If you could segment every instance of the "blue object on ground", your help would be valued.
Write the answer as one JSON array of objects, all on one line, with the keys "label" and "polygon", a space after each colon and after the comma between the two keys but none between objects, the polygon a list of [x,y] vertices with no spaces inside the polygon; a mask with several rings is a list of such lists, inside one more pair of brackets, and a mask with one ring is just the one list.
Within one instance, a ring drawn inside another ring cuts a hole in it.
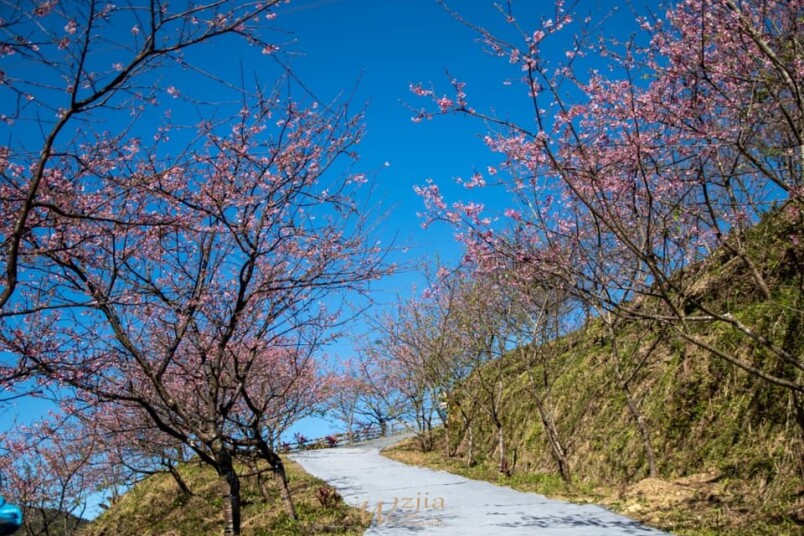
[{"label": "blue object on ground", "polygon": [[0,499],[0,536],[10,535],[17,531],[22,525],[22,511],[18,506],[6,503],[2,496]]}]

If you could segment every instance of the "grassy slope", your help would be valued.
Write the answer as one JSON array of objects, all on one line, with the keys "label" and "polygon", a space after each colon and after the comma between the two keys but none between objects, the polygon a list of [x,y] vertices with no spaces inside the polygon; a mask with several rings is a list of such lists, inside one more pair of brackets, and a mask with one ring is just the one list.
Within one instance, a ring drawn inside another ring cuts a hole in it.
[{"label": "grassy slope", "polygon": [[[194,494],[191,498],[182,496],[177,485],[170,475],[160,474],[144,479],[99,517],[79,532],[80,536],[193,536],[218,535],[223,533],[222,499],[214,472],[209,468],[190,463],[180,468],[181,474]],[[283,513],[276,488],[268,489],[272,500],[266,503],[259,492],[255,478],[243,478],[242,483],[242,535],[247,536],[297,536],[329,533],[351,535],[362,535],[370,521],[364,513],[348,507],[341,501],[330,507],[324,507],[318,499],[319,491],[325,483],[307,474],[295,463],[287,462],[290,486],[299,516],[299,521],[292,521]]]},{"label": "grassy slope", "polygon": [[[639,434],[612,373],[609,343],[601,335],[599,324],[592,322],[583,333],[572,335],[574,341],[550,364],[562,363],[562,372],[555,380],[550,399],[559,429],[568,446],[574,479],[572,490],[564,486],[557,473],[522,363],[511,363],[505,392],[507,448],[516,463],[513,476],[505,477],[495,470],[495,440],[491,423],[479,414],[474,435],[480,463],[470,469],[458,459],[445,459],[443,446],[429,454],[416,453],[412,444],[389,454],[393,457],[463,473],[468,476],[571,499],[600,501],[647,523],[683,534],[801,534],[804,520],[804,445],[795,407],[804,401],[794,399],[791,393],[758,380],[684,341],[673,338],[659,345],[634,380],[632,387],[652,431],[651,442],[658,459],[659,479],[647,479],[647,464]],[[759,299],[743,263],[720,251],[695,273],[688,273],[703,301],[729,311],[749,325],[759,326],[799,359],[804,348],[804,323],[802,319],[802,247],[794,247],[789,239],[794,223],[776,217],[751,231],[752,259],[762,270],[773,291],[772,300]],[[699,327],[700,333],[719,347],[727,347],[763,369],[803,382],[802,374],[787,370],[742,336],[725,327]],[[629,326],[621,334],[621,341],[632,339],[640,326]],[[459,423],[455,421],[453,437],[461,435]],[[465,452],[465,438],[458,447],[458,457]]]}]

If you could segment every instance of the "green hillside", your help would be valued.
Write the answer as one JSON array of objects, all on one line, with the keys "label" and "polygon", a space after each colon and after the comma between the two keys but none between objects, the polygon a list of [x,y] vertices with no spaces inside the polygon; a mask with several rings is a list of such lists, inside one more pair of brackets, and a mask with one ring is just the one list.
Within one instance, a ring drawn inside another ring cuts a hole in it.
[{"label": "green hillside", "polygon": [[[549,348],[521,348],[488,366],[505,368],[500,404],[510,476],[501,474],[498,467],[499,438],[489,416],[476,409],[471,436],[474,466],[468,466],[470,433],[453,408],[450,414],[450,458],[443,442],[431,453],[418,453],[413,442],[388,454],[399,459],[435,466],[516,487],[579,500],[601,501],[647,523],[682,534],[804,534],[804,398],[791,390],[769,384],[673,334],[633,321],[622,324],[614,337],[619,348],[618,376],[611,350],[614,342],[596,319],[580,331],[551,344]],[[790,242],[796,223],[779,212],[751,230],[748,253],[771,288],[770,300],[754,291],[747,265],[726,251],[717,251],[704,265],[677,275],[691,281],[700,305],[728,311],[747,325],[758,326],[778,345],[800,359],[804,345],[802,289],[804,258],[801,245]],[[757,369],[803,384],[803,372],[774,359],[756,342],[723,324],[701,323],[692,329],[713,347],[729,349]],[[551,416],[568,455],[572,485],[562,483],[536,401],[538,396]],[[642,416],[656,459],[657,478],[650,478],[645,446],[619,378],[628,378],[628,392]],[[478,403],[459,393],[458,400],[465,408]],[[460,387],[463,392],[475,389],[476,375]]]},{"label": "green hillside", "polygon": [[[181,476],[191,490],[192,495],[183,494],[176,482],[169,474],[158,474],[144,479],[112,505],[97,519],[78,532],[79,536],[203,536],[223,533],[222,500],[216,475],[209,467],[190,463],[179,468]],[[299,517],[299,521],[293,521],[284,514],[280,502],[278,489],[271,480],[263,482],[264,496],[255,476],[242,478],[242,535],[247,536],[296,536],[326,534],[362,535],[371,520],[359,510],[347,507],[328,485],[306,473],[295,463],[287,462],[288,477]]]}]

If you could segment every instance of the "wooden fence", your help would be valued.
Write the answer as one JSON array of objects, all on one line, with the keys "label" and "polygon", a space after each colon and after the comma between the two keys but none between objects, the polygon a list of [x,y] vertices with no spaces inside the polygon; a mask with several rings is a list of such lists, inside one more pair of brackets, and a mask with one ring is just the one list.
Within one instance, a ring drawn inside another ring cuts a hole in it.
[{"label": "wooden fence", "polygon": [[380,426],[376,424],[364,426],[357,428],[351,432],[338,433],[311,439],[297,434],[293,442],[283,442],[278,450],[282,453],[289,453],[302,451],[346,446],[355,444],[389,435],[393,435],[403,430],[404,426],[393,423],[388,423],[384,429]]}]

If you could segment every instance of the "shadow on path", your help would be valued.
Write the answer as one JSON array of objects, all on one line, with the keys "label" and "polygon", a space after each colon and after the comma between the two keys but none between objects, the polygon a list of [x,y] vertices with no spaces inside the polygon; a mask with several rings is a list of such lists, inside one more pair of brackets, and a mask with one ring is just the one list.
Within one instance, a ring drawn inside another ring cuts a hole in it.
[{"label": "shadow on path", "polygon": [[645,526],[595,505],[578,505],[550,499],[540,495],[521,492],[439,471],[410,466],[385,458],[379,454],[380,449],[398,442],[403,435],[371,441],[350,447],[300,452],[290,456],[306,470],[334,486],[348,504],[364,509],[373,518],[372,525],[364,534],[381,536],[422,534],[433,535],[482,535],[595,536],[658,536],[666,533]]}]

